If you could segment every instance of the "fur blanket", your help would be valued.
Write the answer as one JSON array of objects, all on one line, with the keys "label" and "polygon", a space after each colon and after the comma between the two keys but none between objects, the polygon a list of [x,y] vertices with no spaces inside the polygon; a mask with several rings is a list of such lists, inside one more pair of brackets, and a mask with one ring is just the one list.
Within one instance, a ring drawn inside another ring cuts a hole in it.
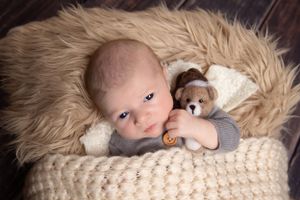
[{"label": "fur blanket", "polygon": [[3,79],[3,88],[9,95],[10,105],[0,113],[2,118],[1,125],[8,130],[16,135],[15,143],[17,151],[17,157],[20,163],[35,161],[50,153],[73,154],[85,154],[84,149],[78,140],[89,126],[98,122],[101,117],[101,113],[97,113],[86,92],[83,80],[84,71],[90,55],[100,45],[106,41],[119,38],[133,38],[144,42],[150,46],[162,61],[170,62],[176,59],[181,59],[199,64],[206,70],[209,65],[217,63],[235,69],[248,77],[259,86],[259,90],[239,106],[230,112],[241,128],[243,137],[256,136],[267,136],[278,137],[283,123],[287,121],[294,106],[299,100],[299,85],[292,87],[295,71],[290,66],[285,67],[280,56],[282,52],[276,48],[276,42],[266,35],[256,34],[255,29],[247,30],[237,22],[229,23],[221,16],[201,10],[191,11],[170,11],[162,7],[139,12],[128,13],[124,11],[106,10],[98,8],[86,9],[79,7],[60,12],[59,16],[40,22],[35,22],[11,30],[6,37],[0,40],[0,53],[1,75]]},{"label": "fur blanket", "polygon": [[[296,71],[289,66],[285,67],[280,56],[282,52],[276,48],[276,42],[266,35],[256,34],[255,29],[247,30],[237,22],[229,23],[221,16],[201,10],[191,11],[170,11],[162,7],[134,13],[114,10],[104,10],[99,8],[85,9],[79,7],[60,12],[59,16],[40,22],[35,22],[11,30],[7,36],[0,41],[0,53],[1,75],[3,79],[3,88],[9,95],[10,105],[0,113],[2,118],[1,125],[16,135],[17,158],[21,163],[38,160],[28,175],[24,192],[25,199],[185,199],[288,199],[287,170],[287,156],[283,145],[272,137],[278,138],[284,122],[288,120],[289,116],[300,97],[300,85],[292,86]],[[205,71],[213,64],[221,64],[242,73],[259,86],[258,91],[229,112],[237,120],[244,138],[252,136],[267,136],[259,139],[251,138],[243,140],[236,151],[226,154],[211,154],[208,150],[201,154],[193,154],[183,149],[164,150],[133,158],[78,156],[85,153],[79,139],[87,128],[101,120],[101,113],[97,113],[86,93],[83,78],[85,68],[92,53],[103,42],[119,38],[133,38],[144,42],[150,46],[162,61],[170,62],[179,58],[202,66]]]}]

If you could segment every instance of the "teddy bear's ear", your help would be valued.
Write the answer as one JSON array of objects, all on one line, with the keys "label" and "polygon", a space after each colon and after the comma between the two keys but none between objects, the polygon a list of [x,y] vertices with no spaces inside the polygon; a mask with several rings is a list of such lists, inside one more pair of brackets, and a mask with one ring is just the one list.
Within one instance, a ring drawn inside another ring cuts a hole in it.
[{"label": "teddy bear's ear", "polygon": [[185,88],[180,87],[182,88],[179,88],[176,90],[175,97],[176,100],[179,101],[182,95],[182,93],[184,89]]},{"label": "teddy bear's ear", "polygon": [[181,73],[177,75],[175,84],[176,88],[179,88],[185,86],[180,84],[183,84],[181,83],[182,81],[183,75],[187,72],[181,72]]},{"label": "teddy bear's ear", "polygon": [[201,73],[198,69],[194,68],[189,68],[191,69],[188,69],[187,73],[190,74],[201,74]]},{"label": "teddy bear's ear", "polygon": [[218,98],[218,93],[216,89],[212,86],[208,86],[207,88],[208,94],[210,98],[210,99],[214,101],[215,100]]},{"label": "teddy bear's ear", "polygon": [[206,82],[207,80],[206,78],[198,69],[194,68],[190,68],[190,69],[181,73],[177,76],[176,83],[176,88],[184,87],[186,84],[192,81],[197,80],[201,80]]}]

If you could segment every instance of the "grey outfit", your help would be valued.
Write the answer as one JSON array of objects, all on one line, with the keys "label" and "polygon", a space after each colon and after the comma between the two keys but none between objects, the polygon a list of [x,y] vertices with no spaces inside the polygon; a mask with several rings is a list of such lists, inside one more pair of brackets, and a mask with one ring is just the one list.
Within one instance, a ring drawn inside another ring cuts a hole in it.
[{"label": "grey outfit", "polygon": [[[111,156],[126,156],[141,155],[147,152],[152,152],[156,151],[160,149],[165,149],[170,148],[163,144],[162,139],[163,133],[159,137],[153,138],[145,138],[137,140],[130,140],[122,138],[115,130],[111,137],[109,144],[109,151]],[[219,145],[216,150],[219,152],[226,152],[235,150],[238,146],[240,138],[240,131],[238,126],[236,122],[225,112],[217,107],[215,107],[208,116],[207,119],[209,121],[215,126],[218,136]],[[179,147],[183,145],[183,138],[177,138],[177,142],[176,147]]]}]

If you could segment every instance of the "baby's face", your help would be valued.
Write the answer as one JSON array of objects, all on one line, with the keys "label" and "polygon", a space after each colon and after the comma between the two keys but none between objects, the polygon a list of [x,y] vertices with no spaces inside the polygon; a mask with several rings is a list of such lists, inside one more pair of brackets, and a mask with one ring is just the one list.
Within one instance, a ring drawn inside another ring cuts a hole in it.
[{"label": "baby's face", "polygon": [[154,68],[153,63],[151,64],[144,61],[139,61],[142,66],[137,68],[128,79],[119,87],[113,88],[107,92],[102,101],[105,116],[114,126],[121,136],[127,139],[139,139],[147,137],[156,137],[163,133],[165,122],[167,121],[169,113],[173,106],[173,102],[166,79],[166,73],[158,72]]}]

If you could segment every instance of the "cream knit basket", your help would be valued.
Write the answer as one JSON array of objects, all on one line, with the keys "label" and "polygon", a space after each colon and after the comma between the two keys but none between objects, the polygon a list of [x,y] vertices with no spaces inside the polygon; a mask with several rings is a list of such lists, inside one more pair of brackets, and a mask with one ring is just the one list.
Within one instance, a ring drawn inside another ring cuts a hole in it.
[{"label": "cream knit basket", "polygon": [[[114,10],[104,10],[99,8],[85,9],[79,7],[63,11],[56,17],[40,22],[35,22],[12,30],[4,39],[0,40],[0,63],[3,67],[1,74],[4,78],[3,88],[10,96],[10,105],[1,114],[3,127],[15,134],[17,157],[20,163],[37,161],[28,175],[24,190],[24,198],[40,200],[49,199],[210,199],[288,199],[287,170],[287,152],[279,141],[270,137],[278,138],[283,123],[287,121],[300,97],[300,86],[292,86],[296,71],[289,66],[285,67],[280,56],[282,51],[278,50],[274,41],[268,36],[256,34],[254,29],[249,31],[237,22],[229,23],[221,16],[200,10],[192,11],[170,11],[164,8],[155,8],[145,11],[131,13]],[[245,75],[259,86],[258,91],[230,112],[241,128],[243,140],[236,151],[226,154],[217,154],[207,151],[202,154],[193,154],[183,149],[172,149],[130,158],[114,157],[97,157],[83,156],[85,152],[79,140],[87,128],[100,121],[101,114],[97,113],[86,93],[83,81],[85,68],[92,53],[103,42],[119,38],[133,38],[144,42],[150,46],[162,61],[170,62],[180,58],[201,65],[205,70],[213,64],[220,64],[236,70]]]},{"label": "cream knit basket", "polygon": [[163,150],[138,157],[127,158],[123,157],[101,157],[97,158],[86,156],[82,157],[74,155],[64,156],[58,154],[46,157],[33,168],[28,177],[25,199],[70,199],[74,200],[95,199],[165,199],[169,200],[176,199],[193,199],[197,200],[206,199],[288,199],[287,170],[287,155],[284,147],[278,140],[266,138],[257,139],[252,138],[242,141],[237,151],[225,154],[213,154],[209,152],[202,154],[196,154],[176,148],[171,149],[167,151]]}]

